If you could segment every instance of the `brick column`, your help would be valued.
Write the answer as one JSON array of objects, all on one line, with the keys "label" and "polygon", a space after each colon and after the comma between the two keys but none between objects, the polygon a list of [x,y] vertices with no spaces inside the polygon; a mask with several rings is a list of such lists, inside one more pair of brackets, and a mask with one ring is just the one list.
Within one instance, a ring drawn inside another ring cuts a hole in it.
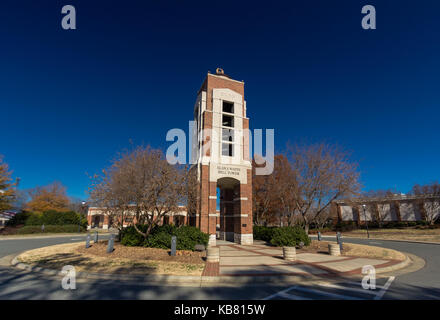
[{"label": "brick column", "polygon": [[92,225],[92,221],[93,217],[92,215],[88,214],[87,218],[88,224],[87,229],[90,229]]},{"label": "brick column", "polygon": [[209,166],[202,165],[201,168],[201,202],[199,214],[200,226],[200,230],[205,233],[209,233]]},{"label": "brick column", "polygon": [[233,200],[237,200],[237,204],[238,210],[234,210],[234,242],[242,244],[253,244],[253,232],[252,209],[252,174],[251,170],[247,170],[247,184],[240,184],[239,189],[239,198]]},{"label": "brick column", "polygon": [[393,205],[394,205],[395,213],[396,213],[397,221],[400,222],[402,221],[401,217],[400,208],[400,202],[396,201],[395,201]]},{"label": "brick column", "polygon": [[103,229],[108,229],[109,227],[109,217],[106,215],[104,215]]}]

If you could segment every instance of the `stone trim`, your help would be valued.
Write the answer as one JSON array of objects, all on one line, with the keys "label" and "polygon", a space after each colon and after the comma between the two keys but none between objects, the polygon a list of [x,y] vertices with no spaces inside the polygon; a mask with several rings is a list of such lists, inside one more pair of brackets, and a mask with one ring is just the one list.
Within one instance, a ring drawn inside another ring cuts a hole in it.
[{"label": "stone trim", "polygon": [[234,242],[243,245],[252,245],[253,243],[253,233],[247,234],[234,233]]}]

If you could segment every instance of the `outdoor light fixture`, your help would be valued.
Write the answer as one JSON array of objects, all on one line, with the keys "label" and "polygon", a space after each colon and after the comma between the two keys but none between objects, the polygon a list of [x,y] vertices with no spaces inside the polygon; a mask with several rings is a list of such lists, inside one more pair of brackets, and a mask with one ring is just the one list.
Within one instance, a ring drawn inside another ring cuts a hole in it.
[{"label": "outdoor light fixture", "polygon": [[365,221],[366,225],[367,235],[368,240],[370,238],[369,233],[368,225],[368,221],[366,217],[366,206],[364,203],[362,206],[363,208]]}]

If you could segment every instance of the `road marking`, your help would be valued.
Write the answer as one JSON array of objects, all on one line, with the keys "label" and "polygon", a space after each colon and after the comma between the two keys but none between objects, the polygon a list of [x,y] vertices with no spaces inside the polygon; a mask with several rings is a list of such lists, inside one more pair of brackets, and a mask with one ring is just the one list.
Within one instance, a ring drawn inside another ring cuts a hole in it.
[{"label": "road marking", "polygon": [[[338,285],[327,283],[322,283],[321,285],[326,287],[338,289],[350,291],[361,293],[371,294],[373,295],[377,295],[377,293],[375,291],[371,290],[361,289],[359,288],[345,287]],[[356,284],[358,284],[357,282]]]},{"label": "road marking", "polygon": [[303,297],[294,295],[287,293],[280,293],[277,295],[287,299],[292,300],[312,300],[309,298]]},{"label": "road marking", "polygon": [[75,239],[73,238],[69,240],[73,241],[84,240],[82,239]]},{"label": "road marking", "polygon": [[291,290],[297,287],[298,286],[294,286],[290,287],[286,289],[271,295],[261,300],[269,300],[277,296],[277,295],[286,293]]},{"label": "road marking", "polygon": [[322,295],[339,299],[354,300],[364,300],[364,299],[356,297],[343,295],[334,293],[328,292],[323,291],[314,289],[309,289],[302,287],[297,287],[296,290],[307,292],[309,293]]},{"label": "road marking", "polygon": [[377,242],[371,241],[368,243],[373,244],[383,244],[381,242]]},{"label": "road marking", "polygon": [[374,300],[378,300],[382,299],[383,295],[384,295],[391,284],[395,278],[394,276],[391,276],[383,287],[382,290],[378,293],[374,299]]}]

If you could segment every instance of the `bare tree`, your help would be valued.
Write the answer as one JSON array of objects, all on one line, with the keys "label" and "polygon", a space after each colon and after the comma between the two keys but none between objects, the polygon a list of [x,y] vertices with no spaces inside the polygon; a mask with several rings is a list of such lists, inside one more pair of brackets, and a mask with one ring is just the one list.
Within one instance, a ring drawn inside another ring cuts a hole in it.
[{"label": "bare tree", "polygon": [[372,190],[364,194],[363,198],[367,200],[364,204],[366,205],[366,209],[372,214],[374,220],[377,221],[379,227],[382,227],[385,218],[387,214],[391,211],[391,207],[393,202],[393,195],[400,193],[390,189],[386,190]]},{"label": "bare tree", "polygon": [[436,220],[440,218],[440,185],[437,181],[429,184],[423,185],[416,185],[412,188],[411,193],[416,196],[419,196],[417,200],[416,200],[419,205],[421,205],[425,212],[425,219],[430,225],[434,224]]},{"label": "bare tree", "polygon": [[310,222],[314,220],[326,210],[330,205],[332,201],[344,197],[351,197],[359,193],[360,187],[359,180],[359,174],[357,170],[357,163],[350,161],[348,153],[338,147],[325,144],[317,144],[309,146],[288,146],[288,149],[291,153],[291,163],[298,185],[297,189],[298,193],[294,200],[295,204],[295,210],[304,217],[305,231],[308,233]]},{"label": "bare tree", "polygon": [[187,216],[195,214],[197,210],[197,205],[200,197],[199,188],[199,184],[197,174],[197,166],[192,166],[191,168],[185,167],[182,171],[183,193],[183,203],[185,204],[187,211]]},{"label": "bare tree", "polygon": [[112,165],[109,169],[104,171],[102,176],[95,178],[96,183],[92,186],[90,194],[93,199],[104,206],[107,214],[116,215],[117,221],[123,222],[123,215],[134,215],[137,224],[147,224],[146,232],[139,229],[137,225],[133,224],[137,232],[146,238],[154,227],[160,223],[165,215],[172,214],[179,211],[179,206],[185,199],[184,179],[181,170],[167,162],[161,151],[149,148],[139,147],[133,151],[122,154]]},{"label": "bare tree", "polygon": [[274,171],[269,175],[257,175],[254,170],[259,166],[256,161],[253,164],[252,192],[253,210],[254,223],[257,225],[267,224],[273,222],[278,217],[279,221],[281,222],[284,216],[284,211],[281,210],[280,205],[281,204],[280,191],[281,185],[280,176],[282,176],[284,166],[282,165],[288,160],[282,155],[276,155],[274,161]]},{"label": "bare tree", "polygon": [[313,214],[312,220],[316,225],[318,229],[318,230],[322,230],[329,222],[331,217],[331,208],[330,206],[326,208],[319,214],[317,215]]},{"label": "bare tree", "polygon": [[9,167],[7,163],[3,162],[3,158],[0,154],[0,211],[9,209],[11,208],[16,197],[16,187],[18,184],[18,178],[14,183],[12,177],[11,179],[12,172],[9,171]]}]

